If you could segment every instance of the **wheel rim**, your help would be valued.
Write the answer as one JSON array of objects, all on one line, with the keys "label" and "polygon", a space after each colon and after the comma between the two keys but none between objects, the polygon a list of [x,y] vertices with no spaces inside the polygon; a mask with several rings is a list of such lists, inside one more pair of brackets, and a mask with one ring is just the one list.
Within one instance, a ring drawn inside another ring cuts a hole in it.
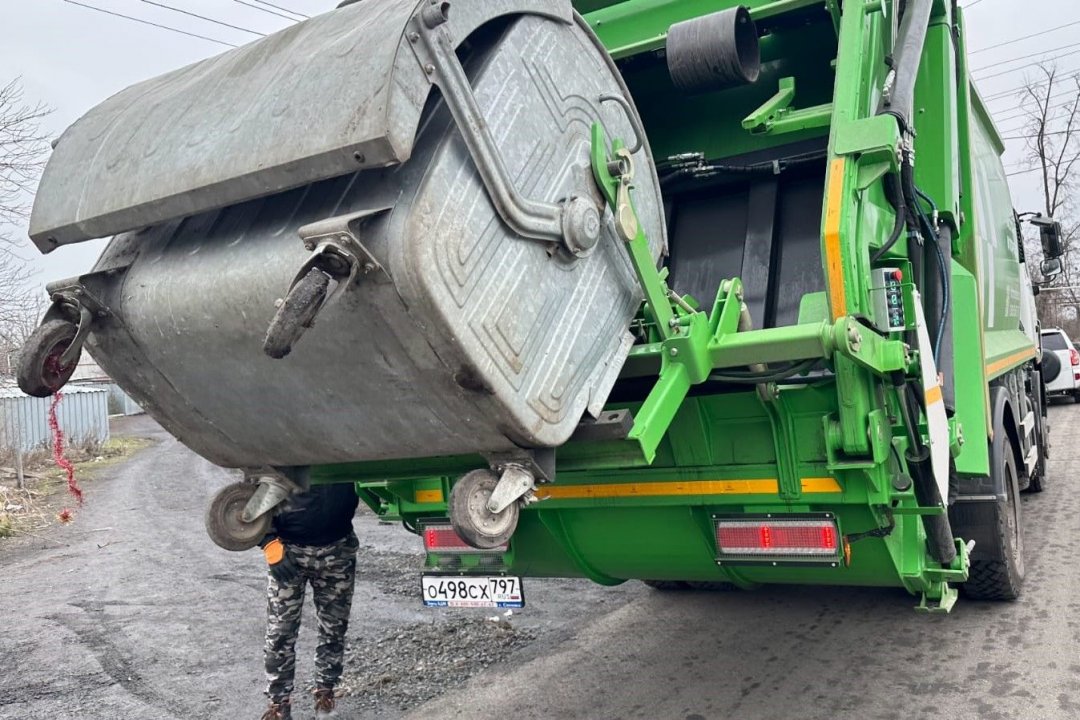
[{"label": "wheel rim", "polygon": [[65,339],[57,342],[51,347],[45,357],[41,370],[41,378],[44,385],[54,391],[63,386],[77,363],[77,359],[66,365],[61,365],[61,359],[63,355],[71,345],[71,339]]},{"label": "wheel rim", "polygon": [[470,488],[466,505],[469,523],[476,529],[477,533],[489,538],[499,538],[511,531],[515,522],[513,506],[509,507],[497,514],[492,512],[487,508],[487,504],[493,492],[493,487],[489,487],[486,483],[477,483],[474,487]]},{"label": "wheel rim", "polygon": [[265,531],[263,527],[265,521],[261,517],[250,523],[243,520],[243,512],[250,498],[250,494],[242,494],[238,493],[229,497],[223,505],[221,510],[222,516],[222,527],[232,539],[241,542],[247,542],[260,539]]}]

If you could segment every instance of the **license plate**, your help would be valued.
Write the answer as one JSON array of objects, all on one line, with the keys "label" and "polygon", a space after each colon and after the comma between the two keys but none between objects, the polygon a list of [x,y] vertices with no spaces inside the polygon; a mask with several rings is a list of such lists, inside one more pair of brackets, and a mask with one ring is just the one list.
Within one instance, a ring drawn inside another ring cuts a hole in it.
[{"label": "license plate", "polygon": [[432,607],[467,608],[524,608],[523,586],[520,578],[509,576],[468,576],[446,575],[422,575],[422,591],[424,605]]}]

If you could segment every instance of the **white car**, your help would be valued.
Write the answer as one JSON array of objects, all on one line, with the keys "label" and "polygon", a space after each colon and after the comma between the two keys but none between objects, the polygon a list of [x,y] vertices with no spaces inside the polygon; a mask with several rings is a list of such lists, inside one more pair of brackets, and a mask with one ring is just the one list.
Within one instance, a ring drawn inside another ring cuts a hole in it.
[{"label": "white car", "polygon": [[[1068,336],[1059,328],[1042,329],[1041,336],[1043,355],[1043,379],[1048,396],[1071,396],[1075,402],[1080,402],[1080,354]],[[1060,368],[1055,372],[1053,359],[1046,357],[1051,354],[1056,356]]]}]

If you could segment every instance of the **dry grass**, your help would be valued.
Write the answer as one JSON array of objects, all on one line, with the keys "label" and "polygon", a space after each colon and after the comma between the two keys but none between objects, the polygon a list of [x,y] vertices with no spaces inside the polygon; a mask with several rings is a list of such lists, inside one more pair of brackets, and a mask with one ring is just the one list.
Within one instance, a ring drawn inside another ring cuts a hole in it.
[{"label": "dry grass", "polygon": [[[72,503],[66,493],[66,473],[55,465],[50,451],[46,448],[24,455],[25,488],[17,489],[13,457],[0,455],[0,539],[21,535],[31,535],[61,521],[59,515],[62,508]],[[78,482],[92,481],[99,471],[125,459],[153,442],[147,439],[126,436],[113,438],[104,444],[86,444],[69,449],[66,456],[75,464],[75,475]]]}]

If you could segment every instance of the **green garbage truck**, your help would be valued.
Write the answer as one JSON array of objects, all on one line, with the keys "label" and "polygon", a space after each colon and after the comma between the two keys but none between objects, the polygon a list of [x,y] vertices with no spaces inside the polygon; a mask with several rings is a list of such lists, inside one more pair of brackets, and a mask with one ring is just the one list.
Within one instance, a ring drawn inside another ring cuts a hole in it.
[{"label": "green garbage truck", "polygon": [[[48,285],[51,305],[20,358],[19,383],[28,394],[49,395],[62,388],[84,349],[163,426],[206,459],[245,473],[210,502],[206,527],[219,546],[238,551],[257,544],[278,505],[316,483],[350,483],[373,512],[422,537],[428,558],[416,593],[432,606],[518,606],[527,577],[583,577],[608,586],[636,578],[661,589],[720,583],[747,589],[767,583],[904,587],[923,611],[948,612],[959,595],[1008,601],[1020,595],[1025,574],[1020,493],[1047,487],[1048,426],[1033,289],[1001,159],[1003,143],[968,74],[963,9],[945,0],[360,0],[239,48],[128,88],[92,109],[58,139],[36,198],[29,233],[42,253],[97,237],[113,237],[90,272]],[[1060,271],[1060,228],[1038,215],[1044,278]]]}]

